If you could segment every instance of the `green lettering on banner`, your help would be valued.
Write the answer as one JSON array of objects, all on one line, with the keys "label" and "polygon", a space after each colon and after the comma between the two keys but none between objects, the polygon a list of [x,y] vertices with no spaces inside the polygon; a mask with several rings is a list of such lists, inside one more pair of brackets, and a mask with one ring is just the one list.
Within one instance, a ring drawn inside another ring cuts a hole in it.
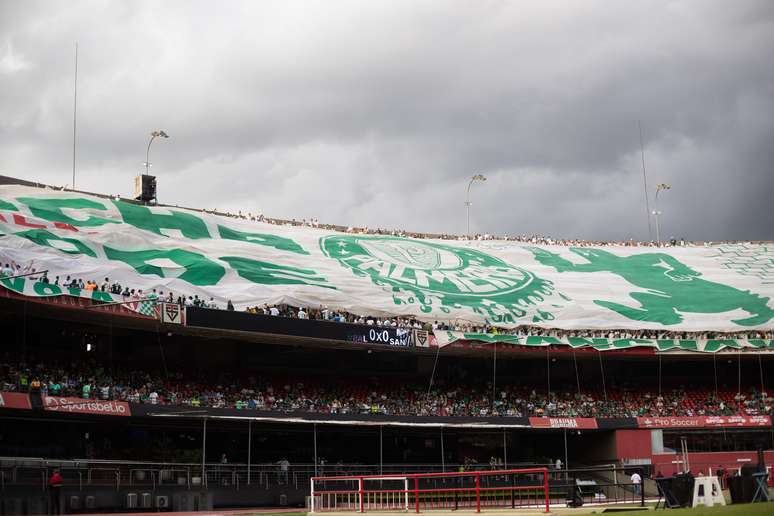
[{"label": "green lettering on banner", "polygon": [[[481,333],[465,333],[460,337],[454,336],[453,340],[463,339],[466,340],[472,340],[487,343],[494,343],[514,345],[521,345],[519,336],[515,335]],[[455,335],[452,331],[449,335]]]},{"label": "green lettering on banner", "polygon": [[[25,238],[39,245],[54,248],[64,253],[76,255],[86,255],[95,258],[97,257],[96,253],[85,244],[77,239],[60,237],[46,230],[35,229],[16,233],[14,235]],[[73,246],[69,249],[65,249],[60,246],[52,245],[51,241],[56,242],[62,242]]]},{"label": "green lettering on banner", "polygon": [[618,339],[598,338],[541,336],[533,335],[527,336],[525,341],[521,344],[519,336],[482,333],[466,333],[446,331],[436,333],[437,339],[445,345],[459,340],[531,346],[543,346],[547,344],[555,344],[568,345],[572,348],[582,348],[591,347],[598,351],[618,350],[639,347],[655,348],[660,352],[674,350],[697,352],[716,352],[728,348],[741,349],[747,346],[758,349],[774,349],[774,342],[761,339],[738,340],[732,339],[719,339],[704,341],[663,339],[659,340],[651,339]]},{"label": "green lettering on banner", "polygon": [[[194,285],[201,286],[216,285],[226,272],[224,267],[200,254],[180,249],[162,250],[123,251],[104,246],[105,253],[108,259],[121,261],[131,266],[140,274],[153,275],[161,277],[175,277]],[[165,274],[163,267],[149,263],[155,260],[170,260],[186,271],[181,274]]]},{"label": "green lettering on banner", "polygon": [[645,345],[649,346],[653,345],[655,341],[650,339],[615,339],[612,343],[612,347],[618,349],[623,349]]},{"label": "green lettering on banner", "polygon": [[95,301],[112,302],[116,300],[110,295],[110,293],[99,290],[95,288],[92,292],[91,299]]},{"label": "green lettering on banner", "polygon": [[308,255],[308,251],[304,250],[301,246],[291,239],[270,234],[244,232],[224,226],[218,225],[219,234],[222,239],[233,240],[253,243],[299,254]]},{"label": "green lettering on banner", "polygon": [[496,335],[494,339],[492,339],[495,343],[499,342],[501,343],[515,345],[521,345],[520,338],[516,335]]},{"label": "green lettering on banner", "polygon": [[608,340],[605,338],[591,338],[571,337],[567,337],[567,340],[570,346],[574,348],[579,348],[588,346],[593,347],[599,345],[607,344]]},{"label": "green lettering on banner", "polygon": [[39,296],[54,296],[61,295],[62,291],[60,287],[56,285],[52,284],[48,284],[40,282],[33,283],[33,289],[35,293]]},{"label": "green lettering on banner", "polygon": [[547,336],[528,336],[525,341],[525,345],[532,346],[538,346],[554,344],[562,344],[561,340],[555,337]]},{"label": "green lettering on banner", "polygon": [[327,284],[326,278],[317,274],[314,270],[304,269],[259,261],[241,257],[226,256],[219,258],[226,262],[243,278],[257,284],[279,285],[292,284],[298,284],[316,286],[326,288],[335,289],[333,285]]},{"label": "green lettering on banner", "polygon": [[115,206],[120,210],[124,222],[140,229],[148,231],[164,236],[163,230],[179,230],[182,235],[190,239],[198,239],[211,238],[206,226],[202,219],[188,213],[171,210],[171,214],[157,214],[147,207],[133,204],[122,201],[114,201]]},{"label": "green lettering on banner", "polygon": [[4,200],[0,199],[0,209],[10,211],[18,211],[18,209],[12,204],[11,203]]},{"label": "green lettering on banner", "polygon": [[726,347],[737,349],[741,349],[741,345],[734,340],[724,339],[715,339],[706,341],[703,351],[708,352],[716,352]]},{"label": "green lettering on banner", "polygon": [[614,345],[608,340],[604,341],[606,342],[594,342],[592,345],[593,348],[598,351],[603,351],[613,349],[615,349]]},{"label": "green lettering on banner", "polygon": [[81,198],[72,198],[68,199],[54,198],[45,198],[21,197],[16,200],[28,206],[32,214],[47,221],[56,222],[63,222],[78,227],[92,227],[101,226],[110,223],[120,223],[117,221],[90,216],[84,220],[71,218],[62,212],[62,208],[73,209],[89,209],[106,211],[107,209],[103,204],[89,199]]},{"label": "green lettering on banner", "polygon": [[680,345],[679,341],[676,341],[672,339],[662,339],[656,341],[656,346],[659,351],[665,351],[677,348],[679,349]]},{"label": "green lettering on banner", "polygon": [[0,283],[8,289],[18,293],[23,293],[25,286],[25,277],[17,277],[12,279],[4,278],[0,279]]}]

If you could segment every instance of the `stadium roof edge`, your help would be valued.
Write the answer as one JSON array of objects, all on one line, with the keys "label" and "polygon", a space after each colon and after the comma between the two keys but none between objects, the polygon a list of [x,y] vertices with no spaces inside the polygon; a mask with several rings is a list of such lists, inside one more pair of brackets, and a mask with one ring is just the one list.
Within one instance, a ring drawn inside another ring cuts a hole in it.
[{"label": "stadium roof edge", "polygon": [[144,415],[151,417],[220,420],[254,421],[272,423],[324,424],[329,425],[350,426],[354,425],[361,426],[417,427],[436,428],[468,428],[491,429],[513,428],[526,429],[531,428],[530,424],[518,423],[496,423],[483,422],[479,423],[425,422],[379,421],[371,421],[355,418],[344,420],[329,419],[319,420],[313,420],[295,417],[234,416],[203,414],[199,411],[191,412],[171,413],[149,413]]}]

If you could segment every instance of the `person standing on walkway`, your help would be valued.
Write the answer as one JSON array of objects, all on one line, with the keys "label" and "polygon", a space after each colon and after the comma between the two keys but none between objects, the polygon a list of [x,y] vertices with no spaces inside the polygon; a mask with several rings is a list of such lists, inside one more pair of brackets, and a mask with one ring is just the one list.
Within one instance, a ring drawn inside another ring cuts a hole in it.
[{"label": "person standing on walkway", "polygon": [[55,469],[48,480],[48,484],[50,500],[50,514],[57,515],[61,514],[61,491],[63,480],[58,469]]},{"label": "person standing on walkway", "polygon": [[635,495],[640,497],[641,493],[641,487],[642,479],[639,473],[635,471],[631,476],[630,478],[633,485]]}]

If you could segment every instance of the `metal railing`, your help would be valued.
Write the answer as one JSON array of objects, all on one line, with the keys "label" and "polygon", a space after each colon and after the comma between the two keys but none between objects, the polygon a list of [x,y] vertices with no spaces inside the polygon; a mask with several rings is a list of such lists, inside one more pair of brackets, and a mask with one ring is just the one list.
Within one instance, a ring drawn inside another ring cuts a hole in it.
[{"label": "metal railing", "polygon": [[[39,487],[45,491],[48,479],[54,469],[58,469],[67,487],[77,486],[81,490],[92,487],[127,488],[143,488],[153,490],[163,487],[175,487],[183,489],[222,488],[238,490],[249,488],[269,489],[280,486],[301,490],[308,489],[310,479],[315,476],[374,475],[458,472],[461,464],[373,464],[369,465],[335,464],[316,464],[309,463],[290,465],[285,469],[278,464],[212,463],[176,463],[96,460],[62,460],[38,458],[0,457],[0,489],[16,486]],[[492,468],[487,464],[467,464],[465,471],[487,471]],[[512,468],[543,467],[547,464],[508,464]]]},{"label": "metal railing", "polygon": [[[378,477],[401,475],[458,475],[462,465],[458,464],[295,464],[285,468],[280,464],[209,463],[183,463],[89,460],[57,460],[38,458],[0,457],[0,492],[18,488],[46,490],[48,479],[54,469],[58,469],[68,490],[88,491],[97,488],[119,491],[137,489],[150,492],[173,489],[184,491],[217,490],[270,490],[280,488],[307,494],[313,477]],[[570,469],[555,469],[546,464],[508,464],[511,469],[542,468],[547,471],[549,497],[552,504],[574,503],[595,504],[635,503],[640,504],[657,494],[646,468],[611,465]],[[513,494],[499,488],[494,490],[493,499],[481,498],[485,505],[513,504],[516,495],[521,506],[523,493]],[[463,467],[467,475],[493,475],[489,481],[498,481],[503,476],[491,472],[492,468],[487,464],[469,464]],[[630,475],[635,470],[641,475],[642,482],[639,487],[632,483]],[[458,503],[461,499],[447,494],[444,503]],[[529,492],[525,502],[531,501]]]}]

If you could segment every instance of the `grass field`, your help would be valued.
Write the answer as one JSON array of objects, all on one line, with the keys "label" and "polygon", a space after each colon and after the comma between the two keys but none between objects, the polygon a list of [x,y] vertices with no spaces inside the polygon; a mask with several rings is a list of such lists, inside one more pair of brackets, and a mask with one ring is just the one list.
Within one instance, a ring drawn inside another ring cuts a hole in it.
[{"label": "grass field", "polygon": [[[712,507],[699,507],[692,509],[688,508],[684,509],[673,509],[664,511],[664,514],[670,516],[755,516],[774,515],[774,501],[767,503],[743,504]],[[642,515],[645,511],[629,511],[619,512],[614,512],[604,513],[617,516],[627,516]],[[599,514],[603,511],[600,509],[587,514]]]},{"label": "grass field", "polygon": [[[666,516],[774,516],[774,502],[767,503],[747,504],[721,506],[709,508],[705,507],[698,507],[694,509],[674,509],[662,512]],[[552,509],[551,514],[564,516],[575,515],[603,514],[619,516],[631,516],[647,514],[652,512],[640,510],[624,511],[617,510],[608,512],[602,507],[570,509],[564,508]],[[519,515],[534,515],[545,514],[536,510],[527,511],[519,510],[483,510],[481,514],[492,514],[492,516]],[[421,513],[436,516],[471,516],[477,514],[473,511],[462,510],[458,511],[426,511]],[[372,511],[371,514],[382,516],[403,516],[414,513]],[[307,512],[294,512],[292,513],[282,513],[276,516],[308,516]],[[334,512],[330,514],[351,515],[359,513],[338,513]],[[266,512],[254,516],[267,516]]]}]

